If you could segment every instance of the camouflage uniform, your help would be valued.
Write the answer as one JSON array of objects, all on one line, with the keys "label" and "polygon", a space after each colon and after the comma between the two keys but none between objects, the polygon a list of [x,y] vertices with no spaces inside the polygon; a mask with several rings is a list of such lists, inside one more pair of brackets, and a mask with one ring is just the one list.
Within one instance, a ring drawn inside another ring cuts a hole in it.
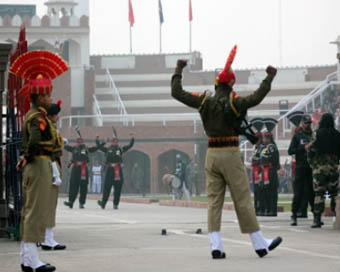
[{"label": "camouflage uniform", "polygon": [[325,206],[325,195],[327,191],[331,198],[331,208],[335,213],[335,200],[338,194],[339,190],[339,175],[338,170],[339,160],[338,155],[334,154],[326,154],[318,153],[313,143],[315,142],[315,133],[314,133],[312,142],[309,150],[310,154],[308,161],[313,170],[313,183],[315,195],[314,206],[314,213],[321,215],[324,210]]},{"label": "camouflage uniform", "polygon": [[321,214],[323,213],[325,206],[325,195],[327,190],[331,198],[331,208],[335,214],[335,206],[336,200],[339,190],[339,175],[338,170],[340,151],[340,134],[334,127],[334,120],[332,114],[325,113],[322,117],[319,123],[319,128],[313,134],[312,140],[308,149],[308,161],[312,169],[313,177],[313,184],[315,193],[314,206],[314,222],[312,228],[321,227]]}]

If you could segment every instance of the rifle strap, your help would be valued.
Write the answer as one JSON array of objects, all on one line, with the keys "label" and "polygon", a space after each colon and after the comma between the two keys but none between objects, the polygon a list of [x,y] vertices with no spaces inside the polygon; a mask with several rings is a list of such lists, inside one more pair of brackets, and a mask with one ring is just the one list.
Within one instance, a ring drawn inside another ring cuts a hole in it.
[{"label": "rifle strap", "polygon": [[240,116],[240,114],[237,110],[233,103],[234,95],[233,97],[233,92],[231,92],[229,96],[229,103],[230,107],[238,119]]}]

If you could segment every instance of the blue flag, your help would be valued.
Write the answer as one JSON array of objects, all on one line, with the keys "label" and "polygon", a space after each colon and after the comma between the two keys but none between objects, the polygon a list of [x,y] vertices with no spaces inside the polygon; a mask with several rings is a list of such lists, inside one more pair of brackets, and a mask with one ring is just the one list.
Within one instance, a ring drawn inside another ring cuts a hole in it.
[{"label": "blue flag", "polygon": [[164,21],[163,13],[161,0],[159,0],[159,15],[160,23],[161,25]]}]

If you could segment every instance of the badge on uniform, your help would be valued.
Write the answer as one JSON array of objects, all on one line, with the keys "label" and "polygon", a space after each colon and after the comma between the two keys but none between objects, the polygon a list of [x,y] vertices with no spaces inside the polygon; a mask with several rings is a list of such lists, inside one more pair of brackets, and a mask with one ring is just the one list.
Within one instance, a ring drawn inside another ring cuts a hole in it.
[{"label": "badge on uniform", "polygon": [[41,131],[45,131],[47,124],[45,120],[41,117],[36,118],[38,119],[39,128]]}]

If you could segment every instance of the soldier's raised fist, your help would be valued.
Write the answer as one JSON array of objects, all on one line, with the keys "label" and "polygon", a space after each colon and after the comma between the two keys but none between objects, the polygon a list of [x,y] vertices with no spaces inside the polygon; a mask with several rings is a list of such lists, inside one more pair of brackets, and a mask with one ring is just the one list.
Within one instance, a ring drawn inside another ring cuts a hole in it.
[{"label": "soldier's raised fist", "polygon": [[183,59],[179,59],[177,62],[177,66],[178,68],[182,68],[183,69],[187,64],[188,60]]},{"label": "soldier's raised fist", "polygon": [[269,75],[275,76],[277,72],[277,69],[272,66],[268,66],[266,69],[266,73]]}]

